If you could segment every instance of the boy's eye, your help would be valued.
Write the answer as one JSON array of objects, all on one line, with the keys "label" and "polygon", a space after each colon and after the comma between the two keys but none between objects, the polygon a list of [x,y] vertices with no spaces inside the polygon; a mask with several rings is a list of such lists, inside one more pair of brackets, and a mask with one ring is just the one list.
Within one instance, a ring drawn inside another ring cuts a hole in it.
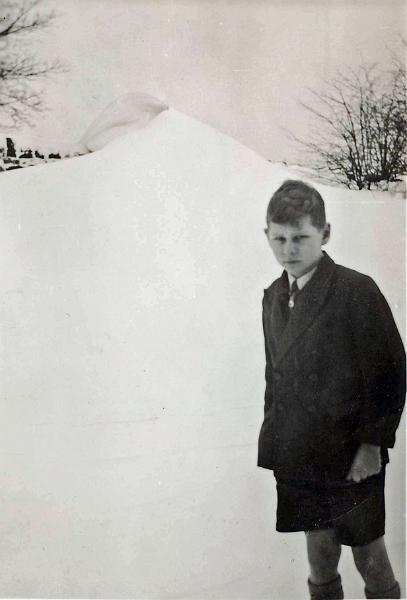
[{"label": "boy's eye", "polygon": [[[298,243],[300,240],[308,238],[310,236],[303,234],[305,235],[302,235],[294,236],[292,239],[293,242]],[[286,242],[286,238],[281,236],[277,236],[273,238],[274,240],[282,243]]]}]

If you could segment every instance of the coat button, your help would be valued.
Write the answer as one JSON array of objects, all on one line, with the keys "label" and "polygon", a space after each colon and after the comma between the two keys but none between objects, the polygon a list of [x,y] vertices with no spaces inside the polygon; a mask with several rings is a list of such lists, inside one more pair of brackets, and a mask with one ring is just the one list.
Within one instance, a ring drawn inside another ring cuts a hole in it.
[{"label": "coat button", "polygon": [[276,381],[280,381],[282,376],[281,375],[279,372],[275,372],[274,374],[274,378]]},{"label": "coat button", "polygon": [[309,378],[310,380],[315,382],[318,381],[318,375],[314,373],[313,373],[309,375]]}]

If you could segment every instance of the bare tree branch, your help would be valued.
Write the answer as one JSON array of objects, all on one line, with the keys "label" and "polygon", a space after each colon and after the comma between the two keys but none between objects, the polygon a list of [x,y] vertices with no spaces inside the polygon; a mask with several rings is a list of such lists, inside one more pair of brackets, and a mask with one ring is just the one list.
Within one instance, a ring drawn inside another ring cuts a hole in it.
[{"label": "bare tree branch", "polygon": [[318,171],[330,174],[331,179],[348,187],[369,188],[380,183],[397,180],[398,176],[406,173],[407,127],[407,118],[406,67],[405,62],[393,55],[390,67],[384,69],[377,64],[371,65],[362,65],[359,69],[340,72],[331,80],[326,82],[322,90],[309,90],[311,101],[301,101],[300,105],[311,115],[312,135],[305,140],[290,135],[292,139],[305,150],[310,159],[308,164]]},{"label": "bare tree branch", "polygon": [[59,61],[49,62],[42,61],[33,53],[32,48],[27,47],[23,40],[31,40],[31,36],[41,32],[51,24],[55,17],[55,11],[40,11],[41,0],[0,0],[0,41],[2,45],[2,52],[0,56],[0,126],[5,129],[13,129],[22,124],[32,125],[35,114],[44,111],[45,107],[40,89],[31,84],[38,80],[65,70]]},{"label": "bare tree branch", "polygon": [[40,0],[27,0],[23,3],[17,2],[4,2],[1,4],[2,12],[2,16],[5,26],[4,28],[0,29],[0,38],[17,34],[29,32],[47,27],[55,17],[55,11],[50,11],[46,13],[33,12],[36,7],[40,4]]}]

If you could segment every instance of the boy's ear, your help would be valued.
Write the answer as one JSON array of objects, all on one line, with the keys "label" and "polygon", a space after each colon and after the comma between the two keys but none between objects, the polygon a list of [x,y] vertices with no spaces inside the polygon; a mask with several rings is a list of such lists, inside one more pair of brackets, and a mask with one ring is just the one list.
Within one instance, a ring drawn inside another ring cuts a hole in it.
[{"label": "boy's ear", "polygon": [[331,228],[329,223],[326,223],[324,227],[322,243],[324,245],[329,241],[331,232]]}]

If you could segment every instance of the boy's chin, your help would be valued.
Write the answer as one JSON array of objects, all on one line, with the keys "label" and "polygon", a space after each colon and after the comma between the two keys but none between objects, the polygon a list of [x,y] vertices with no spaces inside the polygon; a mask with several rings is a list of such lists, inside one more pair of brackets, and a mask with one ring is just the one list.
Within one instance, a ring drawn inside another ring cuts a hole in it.
[{"label": "boy's chin", "polygon": [[310,271],[318,264],[318,260],[310,263],[305,264],[305,263],[301,261],[292,264],[282,263],[283,268],[287,271],[287,273],[296,278],[301,277]]},{"label": "boy's chin", "polygon": [[287,271],[287,273],[293,276],[297,277],[301,276],[301,274],[305,272],[304,266],[299,264],[291,264],[293,265],[282,263],[283,268]]},{"label": "boy's chin", "polygon": [[291,265],[286,265],[288,264],[283,265],[288,274],[296,278],[298,278],[306,274],[310,269],[311,271],[312,266],[304,266],[303,264],[297,263],[299,264]]}]

